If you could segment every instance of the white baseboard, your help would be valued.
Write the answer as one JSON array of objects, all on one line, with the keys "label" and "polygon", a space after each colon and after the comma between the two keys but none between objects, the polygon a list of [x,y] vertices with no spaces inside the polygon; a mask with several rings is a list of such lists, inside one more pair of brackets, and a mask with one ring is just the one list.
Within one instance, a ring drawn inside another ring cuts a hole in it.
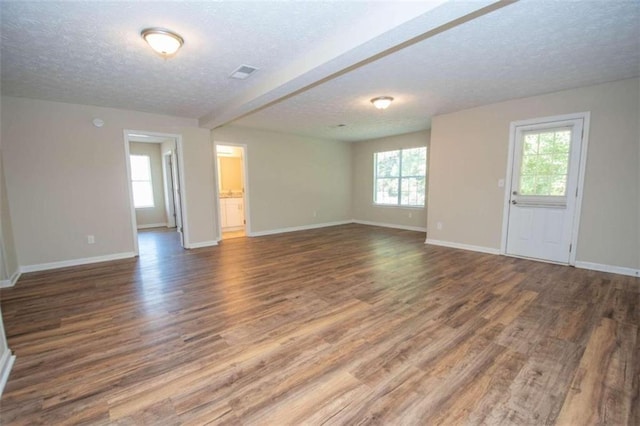
[{"label": "white baseboard", "polygon": [[637,269],[625,267],[610,265],[594,263],[590,262],[576,261],[575,266],[576,268],[587,269],[596,271],[612,273],[630,276],[635,277],[640,277],[640,269]]},{"label": "white baseboard", "polygon": [[437,240],[426,238],[425,244],[441,246],[452,248],[460,249],[478,252],[497,255],[500,255],[500,251],[501,250],[487,247],[470,245],[452,242],[446,241]]},{"label": "white baseboard", "polygon": [[186,247],[188,249],[193,249],[206,247],[217,246],[219,241],[215,240],[210,240],[212,241],[208,241],[193,243],[187,244]]},{"label": "white baseboard", "polygon": [[168,227],[168,224],[166,223],[156,223],[152,224],[147,224],[137,225],[137,229],[144,229],[153,228],[164,227]]},{"label": "white baseboard", "polygon": [[382,227],[398,229],[414,231],[421,232],[426,232],[426,227],[419,227],[402,225],[386,223],[375,222],[356,220],[355,219],[351,222],[353,223],[365,225]]},{"label": "white baseboard", "polygon": [[0,288],[2,288],[13,287],[18,280],[20,278],[21,274],[20,270],[18,270],[7,280],[1,280],[0,283]]},{"label": "white baseboard", "polygon": [[41,271],[88,264],[131,258],[137,255],[133,252],[124,252],[122,253],[117,253],[108,255],[85,258],[75,259],[64,261],[39,264],[20,266],[20,272],[23,273]]},{"label": "white baseboard", "polygon": [[282,228],[264,231],[252,232],[247,235],[250,237],[256,237],[276,234],[308,230],[327,227],[342,225],[353,223],[352,219],[345,221],[328,222],[316,224],[306,225],[294,227]]},{"label": "white baseboard", "polygon": [[0,358],[0,397],[2,394],[5,386],[7,382],[13,365],[15,361],[15,355],[12,355],[11,351],[8,349],[4,351],[4,352]]}]

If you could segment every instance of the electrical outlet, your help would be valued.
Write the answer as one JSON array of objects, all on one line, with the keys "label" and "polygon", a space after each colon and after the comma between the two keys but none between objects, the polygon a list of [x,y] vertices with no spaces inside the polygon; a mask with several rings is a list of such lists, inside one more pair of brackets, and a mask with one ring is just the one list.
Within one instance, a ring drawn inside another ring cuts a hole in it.
[{"label": "electrical outlet", "polygon": [[317,212],[315,209],[313,212],[313,217],[317,217]]},{"label": "electrical outlet", "polygon": [[95,243],[95,239],[94,235],[87,235],[87,243],[89,244],[93,244]]},{"label": "electrical outlet", "polygon": [[437,230],[442,230],[443,227],[443,223],[441,222],[437,222]]},{"label": "electrical outlet", "polygon": [[408,215],[409,218],[412,218],[412,212],[409,212]]}]

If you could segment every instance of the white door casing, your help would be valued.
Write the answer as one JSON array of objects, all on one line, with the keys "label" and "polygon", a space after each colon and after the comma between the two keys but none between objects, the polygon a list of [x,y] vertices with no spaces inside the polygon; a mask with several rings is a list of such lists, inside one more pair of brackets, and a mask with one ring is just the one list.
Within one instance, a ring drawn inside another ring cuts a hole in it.
[{"label": "white door casing", "polygon": [[169,151],[163,154],[163,178],[165,198],[165,207],[167,218],[167,227],[172,228],[176,227],[176,212],[174,198],[172,160],[171,161],[172,151]]},{"label": "white door casing", "polygon": [[177,230],[180,235],[181,243],[182,247],[185,247],[184,227],[182,205],[183,205],[182,194],[183,191],[181,185],[180,176],[179,159],[177,150],[173,149],[171,157],[173,184],[174,194],[173,194],[176,218],[176,222]]},{"label": "white door casing", "polygon": [[510,153],[508,166],[502,250],[503,254],[565,264],[574,264],[584,171],[589,113],[571,114],[511,123]]},{"label": "white door casing", "polygon": [[185,248],[189,248],[189,231],[187,219],[187,197],[184,185],[185,179],[184,175],[183,150],[183,143],[182,136],[178,134],[170,134],[138,130],[124,129],[124,142],[125,160],[130,209],[131,215],[131,232],[133,239],[133,247],[136,257],[139,253],[137,225],[136,218],[131,181],[130,148],[129,134],[134,134],[138,135],[143,134],[150,137],[155,137],[165,139],[172,138],[175,142],[175,147],[172,151],[172,170],[174,173],[174,189],[179,189],[179,197],[174,197],[174,202],[176,205],[176,214],[180,214],[181,241],[181,246]]}]

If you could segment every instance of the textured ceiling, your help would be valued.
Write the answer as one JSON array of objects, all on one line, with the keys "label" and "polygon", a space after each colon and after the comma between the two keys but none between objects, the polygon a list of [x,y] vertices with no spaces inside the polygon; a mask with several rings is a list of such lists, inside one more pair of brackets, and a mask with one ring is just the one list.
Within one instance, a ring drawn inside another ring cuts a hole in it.
[{"label": "textured ceiling", "polygon": [[[632,77],[640,75],[640,2],[600,2],[528,1],[516,3],[404,49],[275,105],[238,120],[234,124],[334,139],[354,141],[421,130],[430,128],[430,119],[433,115],[455,111],[484,104]],[[373,108],[368,100],[379,95],[391,95],[396,99],[387,110],[381,112]]]},{"label": "textured ceiling", "polygon": [[[225,102],[282,69],[316,45],[320,45],[337,34],[349,32],[354,23],[376,19],[388,13],[392,6],[390,2],[371,3],[361,2],[144,2],[46,1],[42,2],[1,1],[1,15],[2,49],[1,54],[2,93],[6,95],[121,108],[196,118],[220,108]],[[182,35],[186,43],[176,57],[166,61],[151,51],[139,34],[146,27],[166,27]],[[244,81],[229,79],[228,75],[242,63],[261,68],[253,77]],[[403,7],[409,12],[420,8],[406,2]]]},{"label": "textured ceiling", "polygon": [[[511,5],[493,0],[455,1],[434,0],[427,2],[351,1],[278,2],[105,2],[101,1],[55,2],[0,1],[2,94],[127,109],[196,118],[206,127],[228,123],[332,139],[359,140],[429,128],[432,115],[497,101],[640,75],[640,1],[522,1]],[[187,42],[177,56],[166,61],[151,52],[139,35],[141,29],[152,26],[167,27],[181,34]],[[249,64],[261,69],[246,81],[227,78],[239,64]],[[375,111],[368,99],[378,95],[393,95],[397,100],[384,112]],[[438,27],[448,30],[414,43],[407,41]]]}]

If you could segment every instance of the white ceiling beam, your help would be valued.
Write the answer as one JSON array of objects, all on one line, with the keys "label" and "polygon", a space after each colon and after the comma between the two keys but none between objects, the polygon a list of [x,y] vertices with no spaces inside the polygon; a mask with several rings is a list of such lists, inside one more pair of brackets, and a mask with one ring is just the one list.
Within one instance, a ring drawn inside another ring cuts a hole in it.
[{"label": "white ceiling beam", "polygon": [[428,2],[417,2],[415,7],[397,14],[383,9],[375,16],[365,22],[361,22],[353,27],[349,34],[337,34],[281,70],[272,73],[259,84],[253,86],[240,96],[225,105],[223,109],[211,112],[199,118],[200,127],[212,129],[226,124],[319,85],[364,65],[486,14],[516,2],[518,0],[479,0],[464,2],[458,2],[447,0],[439,0]]}]

